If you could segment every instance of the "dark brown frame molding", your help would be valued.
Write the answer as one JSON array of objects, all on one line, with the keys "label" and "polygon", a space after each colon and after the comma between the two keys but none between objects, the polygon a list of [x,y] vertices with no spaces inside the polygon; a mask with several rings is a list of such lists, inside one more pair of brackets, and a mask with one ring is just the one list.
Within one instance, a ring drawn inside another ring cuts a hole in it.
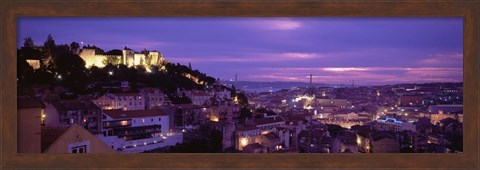
[{"label": "dark brown frame molding", "polygon": [[[419,169],[430,168],[453,169],[479,169],[479,115],[480,111],[479,88],[479,41],[480,1],[476,0],[460,1],[450,0],[434,1],[426,0],[397,2],[393,1],[369,1],[365,2],[351,1],[344,2],[332,1],[321,2],[313,1],[283,1],[279,2],[251,1],[246,2],[234,1],[150,1],[110,0],[101,2],[86,0],[67,2],[55,0],[47,1],[21,0],[22,1],[1,0],[0,12],[1,18],[0,47],[1,55],[0,60],[1,108],[0,169],[33,168],[110,168],[114,169],[123,168],[189,168],[313,168],[384,169],[397,168]],[[108,154],[88,154],[84,155],[62,154],[22,154],[16,153],[17,140],[16,131],[16,40],[17,18],[24,16],[95,16],[110,17],[133,16],[192,16],[196,17],[209,16],[343,16],[404,17],[437,17],[454,16],[463,17],[464,22],[464,153],[458,154]]]}]

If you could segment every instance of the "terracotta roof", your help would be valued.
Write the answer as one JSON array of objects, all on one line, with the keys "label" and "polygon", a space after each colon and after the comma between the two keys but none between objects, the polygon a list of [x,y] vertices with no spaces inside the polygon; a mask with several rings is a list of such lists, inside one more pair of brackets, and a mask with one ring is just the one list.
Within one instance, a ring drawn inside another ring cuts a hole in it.
[{"label": "terracotta roof", "polygon": [[157,93],[157,92],[161,94],[163,94],[163,91],[158,88],[149,87],[145,87],[143,90],[143,92],[148,93]]},{"label": "terracotta roof", "polygon": [[43,152],[59,138],[69,127],[42,127],[41,132],[41,151]]},{"label": "terracotta roof", "polygon": [[395,133],[393,132],[383,131],[381,132],[373,133],[372,136],[372,140],[374,141],[378,141],[385,138],[389,138],[395,140]]},{"label": "terracotta roof", "polygon": [[197,96],[210,96],[210,95],[203,91],[194,91],[190,94]]},{"label": "terracotta roof", "polygon": [[237,131],[248,131],[258,129],[256,126],[245,126],[241,127],[237,127]]},{"label": "terracotta roof", "polygon": [[275,134],[271,132],[272,133],[269,133],[265,135],[264,135],[267,139],[272,140],[280,139],[278,138],[280,137]]},{"label": "terracotta roof", "polygon": [[253,119],[253,122],[257,125],[261,125],[275,123],[284,122],[285,120],[283,118],[279,117],[270,117],[272,118],[267,118]]},{"label": "terracotta roof", "polygon": [[159,109],[143,110],[134,110],[124,111],[120,109],[115,109],[113,110],[104,110],[103,113],[114,119],[127,118],[147,117],[156,116],[169,115]]},{"label": "terracotta roof", "polygon": [[30,97],[24,97],[26,96],[22,97],[21,96],[17,97],[17,108],[28,108],[43,107],[41,108],[45,107],[42,103]]},{"label": "terracotta roof", "polygon": [[201,108],[200,106],[191,104],[176,104],[174,105],[178,108],[187,109],[194,109]]},{"label": "terracotta roof", "polygon": [[116,96],[143,96],[141,94],[137,93],[109,93]]},{"label": "terracotta roof", "polygon": [[68,100],[63,100],[52,102],[52,104],[56,109],[61,110],[73,110],[90,109],[98,109],[98,108],[92,101],[88,100],[82,100],[70,99]]},{"label": "terracotta roof", "polygon": [[252,143],[254,144],[249,144],[244,147],[243,146],[243,151],[246,152],[252,152],[256,149],[264,148],[263,147],[261,144],[257,143]]}]

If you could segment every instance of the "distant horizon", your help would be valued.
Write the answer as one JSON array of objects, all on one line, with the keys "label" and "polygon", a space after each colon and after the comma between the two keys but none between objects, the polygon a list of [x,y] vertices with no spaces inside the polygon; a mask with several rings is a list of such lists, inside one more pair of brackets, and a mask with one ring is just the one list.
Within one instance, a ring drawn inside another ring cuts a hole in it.
[{"label": "distant horizon", "polygon": [[[411,82],[399,83],[381,84],[357,84],[355,81],[355,86],[385,86],[392,85],[411,84],[436,84],[436,83],[440,84],[459,83],[463,83],[463,81],[455,82],[451,81],[453,82]],[[237,82],[242,82],[261,83],[296,83],[309,84],[309,82],[291,81],[255,81],[241,80],[237,80]],[[351,86],[351,84],[345,83],[328,83],[316,82],[312,82],[312,84],[317,84],[317,85],[321,84],[330,85],[338,85]],[[233,82],[235,81],[228,80],[224,80],[220,79],[220,81],[227,82]]]},{"label": "distant horizon", "polygon": [[238,80],[266,82],[278,81],[287,82],[309,82],[309,74],[313,74],[313,83],[340,84],[350,84],[351,79],[357,84],[394,84],[436,82],[463,82],[463,21],[461,17],[376,18],[370,17],[226,17],[217,18],[211,17],[194,18],[190,17],[127,18],[96,18],[80,17],[76,18],[54,17],[18,17],[17,47],[21,47],[26,37],[31,37],[37,45],[43,44],[48,34],[52,35],[57,44],[69,44],[74,41],[85,45],[96,46],[106,51],[128,47],[137,51],[145,49],[160,51],[169,62],[187,65],[217,79],[228,80],[238,75]]}]

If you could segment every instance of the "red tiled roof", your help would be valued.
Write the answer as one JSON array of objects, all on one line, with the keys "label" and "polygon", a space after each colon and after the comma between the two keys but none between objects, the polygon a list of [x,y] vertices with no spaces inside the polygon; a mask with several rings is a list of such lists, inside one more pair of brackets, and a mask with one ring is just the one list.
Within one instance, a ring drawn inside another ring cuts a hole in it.
[{"label": "red tiled roof", "polygon": [[237,131],[246,131],[258,129],[256,126],[245,126],[241,127],[237,127]]},{"label": "red tiled roof", "polygon": [[257,125],[269,124],[274,123],[284,122],[285,120],[283,118],[279,117],[270,117],[272,118],[267,118],[253,119],[253,122]]},{"label": "red tiled roof", "polygon": [[137,93],[111,93],[112,95],[119,96],[143,96],[141,94]]},{"label": "red tiled roof", "polygon": [[69,127],[42,127],[41,130],[41,151],[43,152],[59,138],[62,134],[66,132]]},{"label": "red tiled roof", "polygon": [[175,107],[185,109],[194,109],[201,108],[200,106],[191,104],[175,104]]},{"label": "red tiled roof", "polygon": [[194,91],[193,90],[192,95],[199,96],[210,96],[210,95],[203,91]]},{"label": "red tiled roof", "polygon": [[147,117],[156,116],[169,115],[159,109],[145,110],[132,110],[124,111],[120,109],[115,109],[113,110],[105,110],[102,112],[112,118],[116,119],[123,118],[128,118]]},{"label": "red tiled roof", "polygon": [[17,97],[17,108],[28,108],[43,107],[41,108],[45,107],[42,102],[32,99],[34,98],[26,97],[19,97],[21,96]]}]

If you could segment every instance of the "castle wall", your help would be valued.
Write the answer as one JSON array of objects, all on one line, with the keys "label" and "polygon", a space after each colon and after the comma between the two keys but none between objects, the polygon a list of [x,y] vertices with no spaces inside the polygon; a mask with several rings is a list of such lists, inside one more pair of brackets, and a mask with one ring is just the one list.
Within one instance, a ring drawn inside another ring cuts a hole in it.
[{"label": "castle wall", "polygon": [[138,54],[134,54],[134,63],[135,67],[137,65],[144,65],[146,64],[145,55],[146,54],[140,54],[136,53]]},{"label": "castle wall", "polygon": [[[144,54],[136,53],[132,50],[122,50],[123,54],[124,55],[111,55],[95,54],[95,50],[86,48],[81,50],[80,56],[85,62],[86,63],[86,67],[88,68],[92,66],[103,67],[105,66],[104,61],[108,59],[106,58],[110,58],[115,57],[118,61],[117,65],[118,64],[124,64],[129,67],[139,65],[143,65],[148,68],[146,57]],[[161,53],[159,52],[153,51],[155,52],[149,52],[149,54],[148,54],[151,59],[150,64],[153,65],[161,65],[165,63],[166,62],[163,57]]]}]

